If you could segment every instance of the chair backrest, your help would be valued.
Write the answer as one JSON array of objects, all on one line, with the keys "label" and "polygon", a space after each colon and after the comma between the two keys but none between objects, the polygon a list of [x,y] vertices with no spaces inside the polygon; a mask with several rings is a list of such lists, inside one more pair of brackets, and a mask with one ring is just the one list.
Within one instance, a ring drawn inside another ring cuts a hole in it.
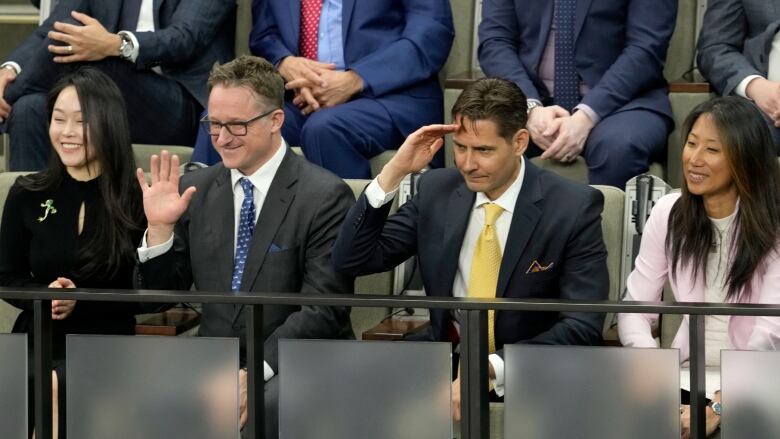
[{"label": "chair backrest", "polygon": [[249,37],[251,32],[252,22],[252,0],[237,0],[236,5],[235,44],[235,55],[236,57],[250,53],[249,44]]},{"label": "chair backrest", "polygon": [[[604,206],[601,217],[603,238],[607,251],[607,264],[609,275],[609,300],[620,300],[620,278],[622,271],[622,254],[624,230],[624,214],[625,192],[615,187],[609,186],[594,185],[593,187],[601,191],[604,197]],[[613,314],[607,314],[604,325],[603,334],[605,339],[615,338],[609,331],[613,318]]]},{"label": "chair backrest", "polygon": [[[355,293],[360,294],[383,295],[391,295],[393,292],[393,270],[385,272],[358,277],[355,282]],[[389,313],[389,309],[385,308],[352,308],[351,315],[352,326],[357,338],[360,339],[363,332],[371,328],[380,322]],[[353,179],[346,179],[345,181],[353,191],[355,198],[358,198],[365,188],[370,182],[370,180]]]},{"label": "chair backrest", "polygon": [[146,173],[150,172],[150,159],[153,154],[159,154],[163,149],[168,151],[169,153],[178,155],[181,164],[189,162],[192,156],[193,148],[187,146],[165,145],[137,144],[133,144],[133,150],[135,158],[136,166],[142,168]]}]

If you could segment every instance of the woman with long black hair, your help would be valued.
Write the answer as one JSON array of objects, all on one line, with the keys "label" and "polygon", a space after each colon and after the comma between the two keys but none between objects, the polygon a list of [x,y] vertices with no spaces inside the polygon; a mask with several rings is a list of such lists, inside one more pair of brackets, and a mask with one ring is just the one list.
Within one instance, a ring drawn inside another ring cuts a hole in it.
[{"label": "woman with long black hair", "polygon": [[[660,301],[665,282],[669,281],[677,302],[780,303],[780,172],[771,134],[759,110],[750,101],[737,97],[723,97],[699,104],[684,122],[685,142],[682,153],[683,184],[680,193],[667,195],[658,200],[647,223],[633,271],[628,278],[626,300]],[[780,319],[772,317],[732,316],[705,316],[705,364],[710,369],[719,370],[721,349],[780,350]],[[618,327],[621,341],[625,346],[657,347],[651,331],[659,317],[651,314],[620,314]],[[720,402],[718,373],[708,374],[707,392],[713,399],[713,405],[707,408],[707,431],[711,434],[720,423]],[[680,349],[681,361],[686,364],[689,358],[688,320],[686,315],[671,347]],[[689,408],[683,406],[683,434],[685,438]]]},{"label": "woman with long black hair", "polygon": [[[47,169],[41,172],[20,177],[9,191],[0,226],[0,286],[65,288],[131,288],[135,249],[140,242],[144,223],[141,194],[137,187],[127,112],[120,90],[110,78],[96,69],[83,67],[59,80],[50,92],[50,121],[49,134],[53,149]],[[138,304],[126,303],[52,300],[54,380],[59,396],[59,435],[64,438],[65,334],[133,334]],[[28,343],[32,346],[33,313],[31,300],[6,300],[12,305],[22,310],[14,325],[13,332],[28,333]]]}]

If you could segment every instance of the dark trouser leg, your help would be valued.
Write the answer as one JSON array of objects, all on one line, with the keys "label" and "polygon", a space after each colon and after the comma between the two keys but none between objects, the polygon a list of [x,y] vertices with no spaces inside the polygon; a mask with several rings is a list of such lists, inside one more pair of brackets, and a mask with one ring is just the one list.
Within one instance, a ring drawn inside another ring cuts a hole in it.
[{"label": "dark trouser leg", "polygon": [[48,134],[48,99],[46,93],[33,93],[21,97],[14,104],[6,126],[6,132],[10,135],[9,171],[39,171],[46,167],[47,161],[51,151],[51,144]]},{"label": "dark trouser leg", "polygon": [[589,169],[588,178],[590,184],[609,185],[624,188],[627,180],[648,170],[650,164],[653,160],[662,159],[667,143],[668,135],[671,130],[672,122],[664,116],[648,110],[628,110],[610,115],[601,120],[592,130],[586,142],[583,154]]},{"label": "dark trouser leg", "polygon": [[[371,178],[369,159],[381,153],[385,150],[398,148],[404,140],[402,135],[395,125],[386,109],[373,99],[361,98],[337,106],[317,111],[308,117],[300,130],[300,144],[308,160],[330,170],[342,178]],[[288,107],[286,113],[290,111]]]}]

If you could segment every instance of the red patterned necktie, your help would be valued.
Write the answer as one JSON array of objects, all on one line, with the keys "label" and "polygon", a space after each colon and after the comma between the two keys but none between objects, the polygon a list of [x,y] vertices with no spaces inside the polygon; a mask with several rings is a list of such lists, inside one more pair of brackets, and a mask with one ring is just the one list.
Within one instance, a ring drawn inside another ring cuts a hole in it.
[{"label": "red patterned necktie", "polygon": [[301,0],[301,24],[300,39],[299,43],[300,47],[300,55],[309,59],[316,60],[318,49],[318,28],[322,7],[322,0]]}]

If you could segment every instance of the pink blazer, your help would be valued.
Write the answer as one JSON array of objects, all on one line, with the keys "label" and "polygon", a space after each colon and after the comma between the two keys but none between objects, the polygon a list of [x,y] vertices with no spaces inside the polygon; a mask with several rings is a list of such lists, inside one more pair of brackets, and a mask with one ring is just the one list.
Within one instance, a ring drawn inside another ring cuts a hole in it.
[{"label": "pink blazer", "polygon": [[[690,267],[678,268],[675,282],[670,275],[671,265],[665,246],[669,213],[680,194],[676,193],[667,195],[659,199],[652,211],[644,232],[634,269],[628,278],[626,300],[645,301],[661,301],[663,286],[669,280],[676,302],[703,302],[705,285],[701,271],[695,283]],[[780,350],[780,317],[730,316],[728,330],[732,345],[737,349],[760,350]],[[750,282],[752,294],[744,303],[780,304],[780,247],[767,256],[763,265],[754,275]],[[658,347],[651,333],[651,328],[657,324],[658,314],[620,314],[618,324],[619,336],[623,346],[642,347]],[[686,361],[689,356],[688,317],[686,314],[671,346],[680,350],[681,361]]]}]

